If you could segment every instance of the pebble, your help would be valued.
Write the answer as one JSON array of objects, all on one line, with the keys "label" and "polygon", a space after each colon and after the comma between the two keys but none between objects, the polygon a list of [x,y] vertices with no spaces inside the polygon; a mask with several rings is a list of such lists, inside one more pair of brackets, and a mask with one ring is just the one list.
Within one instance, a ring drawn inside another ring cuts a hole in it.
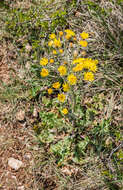
[{"label": "pebble", "polygon": [[16,115],[16,119],[19,121],[23,121],[25,118],[25,111],[23,110],[21,110],[17,112]]},{"label": "pebble", "polygon": [[23,166],[23,162],[14,158],[10,157],[8,160],[8,165],[13,169],[17,171],[19,168]]}]

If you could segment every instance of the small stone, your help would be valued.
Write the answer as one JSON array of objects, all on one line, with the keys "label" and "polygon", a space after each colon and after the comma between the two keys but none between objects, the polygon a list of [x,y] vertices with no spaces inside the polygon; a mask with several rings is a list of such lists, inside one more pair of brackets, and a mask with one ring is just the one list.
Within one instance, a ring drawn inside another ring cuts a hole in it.
[{"label": "small stone", "polygon": [[25,118],[25,111],[23,110],[21,110],[17,112],[16,115],[16,119],[19,121],[23,121]]},{"label": "small stone", "polygon": [[17,170],[21,167],[22,167],[23,163],[22,161],[12,158],[9,158],[8,160],[8,164],[12,169]]},{"label": "small stone", "polygon": [[24,186],[20,186],[16,189],[19,190],[24,190],[25,189]]}]

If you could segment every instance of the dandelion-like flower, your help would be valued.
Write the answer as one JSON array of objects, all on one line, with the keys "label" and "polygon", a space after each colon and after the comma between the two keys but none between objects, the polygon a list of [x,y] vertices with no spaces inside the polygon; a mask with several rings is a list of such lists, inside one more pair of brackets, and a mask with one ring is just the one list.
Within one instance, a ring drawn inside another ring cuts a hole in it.
[{"label": "dandelion-like flower", "polygon": [[59,31],[59,36],[63,36],[63,32],[61,31]]},{"label": "dandelion-like flower", "polygon": [[42,77],[45,77],[49,75],[49,73],[48,69],[43,68],[41,71],[41,73],[40,73]]},{"label": "dandelion-like flower", "polygon": [[80,63],[76,65],[72,70],[75,72],[82,71],[82,70],[84,67],[83,63]]},{"label": "dandelion-like flower", "polygon": [[65,95],[61,93],[62,94],[58,94],[58,100],[63,103],[65,101],[66,97]]},{"label": "dandelion-like flower", "polygon": [[72,30],[68,29],[65,30],[65,31],[67,35],[71,36],[69,37],[75,36],[75,34]]},{"label": "dandelion-like flower", "polygon": [[46,58],[42,58],[40,61],[40,65],[44,66],[48,64],[48,59]]},{"label": "dandelion-like flower", "polygon": [[84,40],[80,41],[79,40],[79,44],[83,47],[87,47],[88,44],[87,41],[82,41]]},{"label": "dandelion-like flower", "polygon": [[68,83],[64,83],[63,86],[63,91],[65,92],[69,91],[70,87]]},{"label": "dandelion-like flower", "polygon": [[79,63],[83,63],[84,60],[85,62],[85,58],[76,58],[78,59],[74,59],[72,63],[73,64]]},{"label": "dandelion-like flower", "polygon": [[59,89],[61,85],[59,82],[55,82],[57,83],[53,83],[52,87],[56,89]]},{"label": "dandelion-like flower", "polygon": [[68,109],[66,108],[65,107],[62,111],[62,112],[64,115],[68,114]]},{"label": "dandelion-like flower", "polygon": [[48,92],[49,95],[52,94],[53,90],[50,88],[49,87]]},{"label": "dandelion-like flower", "polygon": [[58,70],[60,74],[60,76],[62,76],[66,75],[67,72],[66,67],[61,65],[58,69]]},{"label": "dandelion-like flower", "polygon": [[50,59],[49,61],[50,63],[54,63],[54,59]]},{"label": "dandelion-like flower", "polygon": [[55,39],[56,37],[57,36],[53,33],[49,35],[50,40],[51,39]]},{"label": "dandelion-like flower", "polygon": [[77,81],[77,79],[75,75],[74,74],[70,74],[69,76],[68,74],[67,80],[69,81],[70,85],[75,85]]},{"label": "dandelion-like flower", "polygon": [[48,46],[51,47],[53,46],[53,40],[52,40],[48,42]]},{"label": "dandelion-like flower", "polygon": [[55,50],[54,49],[52,53],[55,55],[57,54],[57,51]]},{"label": "dandelion-like flower", "polygon": [[90,82],[94,80],[94,76],[92,72],[85,72],[84,75],[84,80],[90,81]]},{"label": "dandelion-like flower", "polygon": [[59,53],[63,54],[61,53],[63,53],[63,49],[59,49]]},{"label": "dandelion-like flower", "polygon": [[61,43],[60,39],[56,39],[55,37],[54,42],[55,43],[53,43],[55,47],[61,47]]},{"label": "dandelion-like flower", "polygon": [[81,39],[87,39],[89,36],[89,34],[85,32],[83,32],[79,35],[83,38]]}]

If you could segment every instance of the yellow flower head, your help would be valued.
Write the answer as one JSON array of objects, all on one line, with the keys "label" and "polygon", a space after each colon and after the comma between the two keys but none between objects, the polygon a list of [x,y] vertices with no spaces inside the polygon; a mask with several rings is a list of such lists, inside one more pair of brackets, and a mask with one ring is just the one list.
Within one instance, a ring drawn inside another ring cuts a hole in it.
[{"label": "yellow flower head", "polygon": [[88,33],[84,32],[83,32],[80,34],[83,39],[87,39],[89,37]]},{"label": "yellow flower head", "polygon": [[90,71],[95,72],[97,71],[97,66],[95,62],[96,61],[89,58],[86,58],[84,62],[84,67],[85,69],[89,69]]},{"label": "yellow flower head", "polygon": [[40,61],[40,65],[44,66],[48,64],[48,59],[46,58],[42,58]]},{"label": "yellow flower head", "polygon": [[54,59],[50,59],[49,61],[50,63],[54,63]]},{"label": "yellow flower head", "polygon": [[65,60],[64,64],[66,65],[67,63]]},{"label": "yellow flower head", "polygon": [[63,49],[59,49],[59,51],[62,55],[63,52]]},{"label": "yellow flower head", "polygon": [[53,83],[52,87],[56,89],[60,88],[61,84],[58,82],[54,83]]},{"label": "yellow flower head", "polygon": [[49,73],[48,69],[43,68],[41,71],[41,73],[40,73],[42,77],[45,77],[49,75]]},{"label": "yellow flower head", "polygon": [[53,33],[49,35],[50,40],[51,39],[55,39],[56,35]]},{"label": "yellow flower head", "polygon": [[95,64],[98,64],[100,62],[98,60],[94,60]]},{"label": "yellow flower head", "polygon": [[63,91],[65,92],[69,91],[70,88],[68,83],[64,83],[63,86]]},{"label": "yellow flower head", "polygon": [[55,50],[54,49],[52,53],[55,55],[57,54],[57,51]]},{"label": "yellow flower head", "polygon": [[71,75],[68,75],[67,79],[71,85],[75,85],[77,81],[77,79],[75,75],[73,74],[69,74]]},{"label": "yellow flower head", "polygon": [[66,108],[65,107],[62,111],[62,112],[64,115],[68,114],[68,109]]},{"label": "yellow flower head", "polygon": [[63,103],[65,100],[66,96],[65,95],[61,93],[62,94],[58,94],[58,100]]},{"label": "yellow flower head", "polygon": [[78,39],[75,37],[72,39],[75,41]]},{"label": "yellow flower head", "polygon": [[59,31],[59,36],[63,36],[63,32],[61,31]]},{"label": "yellow flower head", "polygon": [[50,88],[49,87],[48,92],[49,95],[52,94],[53,90]]},{"label": "yellow flower head", "polygon": [[95,80],[94,79],[94,76],[92,72],[85,72],[84,75],[84,80],[91,81]]},{"label": "yellow flower head", "polygon": [[84,69],[84,64],[82,63],[78,63],[72,70],[75,72],[82,71],[83,67]]},{"label": "yellow flower head", "polygon": [[89,67],[90,71],[95,72],[97,71],[97,65],[93,62],[92,61]]},{"label": "yellow flower head", "polygon": [[87,41],[82,41],[84,40],[80,41],[79,40],[79,44],[83,47],[87,47],[88,44]]},{"label": "yellow flower head", "polygon": [[72,30],[68,29],[65,30],[65,31],[67,35],[71,36],[69,37],[75,36],[75,34]]},{"label": "yellow flower head", "polygon": [[69,43],[69,47],[72,48],[73,47],[73,43],[71,43],[73,42]]},{"label": "yellow flower head", "polygon": [[84,58],[76,58],[78,59],[74,59],[72,63],[73,64],[80,63],[84,63],[82,62],[86,59]]},{"label": "yellow flower head", "polygon": [[55,37],[54,42],[54,46],[57,47],[61,47],[61,43],[60,39],[56,39]]},{"label": "yellow flower head", "polygon": [[62,76],[66,75],[67,72],[66,67],[61,65],[58,69],[58,70],[60,74],[60,76]]},{"label": "yellow flower head", "polygon": [[52,40],[48,42],[48,46],[51,47],[53,46],[53,40]]},{"label": "yellow flower head", "polygon": [[66,36],[65,34],[65,37],[68,41],[71,37],[71,35],[67,34]]}]

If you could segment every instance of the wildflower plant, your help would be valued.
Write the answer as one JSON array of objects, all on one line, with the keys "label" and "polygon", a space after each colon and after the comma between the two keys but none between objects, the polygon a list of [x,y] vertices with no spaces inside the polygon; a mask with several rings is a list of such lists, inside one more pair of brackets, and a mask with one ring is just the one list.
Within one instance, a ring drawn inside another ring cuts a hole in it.
[{"label": "wildflower plant", "polygon": [[[83,85],[83,81],[89,82],[93,82],[95,77],[94,75],[97,70],[97,68],[98,60],[94,60],[90,58],[85,57],[88,43],[89,34],[85,32],[80,33],[78,37],[75,33],[75,32],[69,29],[64,30],[66,31],[61,31],[57,34],[53,33],[49,35],[48,47],[49,49],[50,55],[42,57],[40,61],[40,65],[42,66],[41,72],[40,73],[42,78],[49,79],[49,77],[53,77],[54,81],[48,89],[48,94],[52,94],[56,88],[59,92],[57,98],[60,103],[62,103],[63,110],[66,109],[69,111],[67,113],[72,112],[73,115],[75,110],[76,105],[74,105],[74,109],[71,109],[73,106],[72,94],[75,94],[75,91],[78,90],[80,85]],[[66,111],[65,110],[65,114],[66,116]],[[64,111],[61,112],[64,113]]]},{"label": "wildflower plant", "polygon": [[53,33],[49,35],[49,39],[47,43],[48,51],[49,52],[43,55],[46,55],[42,57],[40,61],[41,69],[40,74],[42,79],[48,80],[50,85],[49,85],[47,89],[47,93],[51,96],[55,93],[56,100],[58,103],[60,107],[59,109],[61,113],[61,115],[68,119],[69,123],[71,123],[72,128],[73,129],[69,132],[75,135],[72,136],[76,138],[77,128],[78,126],[78,121],[80,117],[79,113],[77,111],[77,99],[78,94],[82,96],[81,91],[81,89],[84,89],[84,84],[91,83],[93,82],[95,78],[95,74],[98,68],[97,65],[99,60],[95,60],[87,57],[86,52],[88,49],[88,42],[89,34],[85,32],[80,33],[79,35],[77,34],[73,31],[69,29],[66,29],[66,30],[58,32],[57,34]]}]

